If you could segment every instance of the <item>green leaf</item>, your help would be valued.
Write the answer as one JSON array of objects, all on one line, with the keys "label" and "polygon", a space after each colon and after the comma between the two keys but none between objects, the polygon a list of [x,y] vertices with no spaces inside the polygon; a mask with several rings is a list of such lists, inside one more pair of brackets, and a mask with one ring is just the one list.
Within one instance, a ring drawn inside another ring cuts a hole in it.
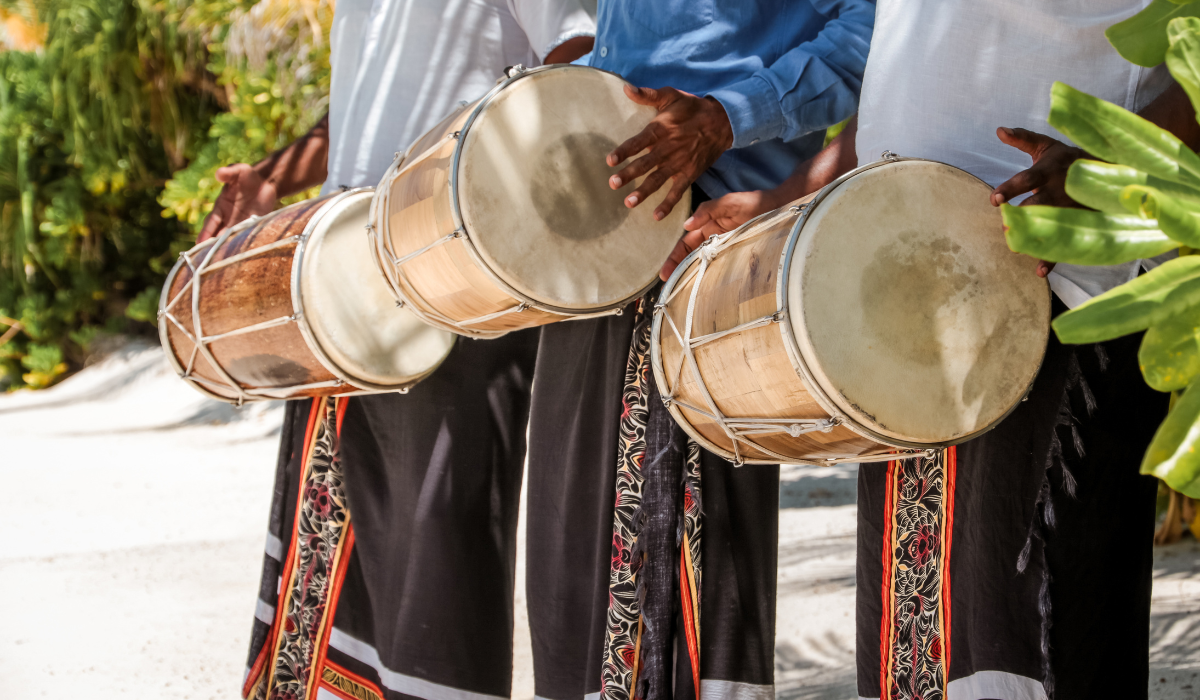
[{"label": "green leaf", "polygon": [[1144,457],[1140,470],[1144,474],[1151,474],[1161,479],[1174,489],[1190,497],[1200,498],[1200,428],[1200,386],[1195,382],[1184,392],[1157,431]]},{"label": "green leaf", "polygon": [[1200,313],[1183,313],[1150,327],[1144,337],[1139,350],[1139,363],[1147,384],[1159,391],[1174,391],[1184,389],[1200,372]]},{"label": "green leaf", "polygon": [[1163,62],[1169,44],[1166,34],[1167,25],[1176,17],[1200,16],[1200,6],[1193,5],[1194,0],[1183,2],[1174,2],[1170,0],[1155,0],[1149,6],[1131,17],[1108,28],[1105,33],[1109,41],[1121,56],[1132,63],[1145,67],[1153,67]]},{"label": "green leaf", "polygon": [[1079,344],[1106,341],[1149,328],[1200,304],[1200,256],[1186,256],[1162,264],[1149,272],[1096,297],[1055,319],[1052,326],[1062,342]]},{"label": "green leaf", "polygon": [[1156,256],[1178,247],[1177,243],[1158,230],[1156,222],[1133,216],[1118,216],[1086,210],[1039,206],[1015,207],[1007,204],[1001,207],[1009,249],[1043,260],[1083,265],[1112,265]]},{"label": "green leaf", "polygon": [[1120,199],[1122,190],[1131,185],[1148,186],[1185,201],[1200,212],[1200,190],[1145,174],[1134,168],[1092,160],[1082,159],[1074,162],[1069,169],[1065,184],[1066,193],[1081,204],[1111,214],[1125,215],[1129,212]]},{"label": "green leaf", "polygon": [[1200,20],[1195,17],[1185,17],[1172,20],[1168,26],[1167,33],[1170,46],[1166,53],[1166,62],[1172,75],[1188,95],[1194,109],[1200,104]]},{"label": "green leaf", "polygon": [[1171,238],[1187,246],[1194,247],[1200,246],[1200,215],[1193,213],[1192,209],[1180,201],[1153,188],[1136,185],[1132,185],[1122,190],[1121,201],[1130,211],[1149,219],[1156,219],[1158,228]]},{"label": "green leaf", "polygon": [[1120,107],[1077,90],[1061,82],[1055,82],[1052,88],[1049,123],[1085,150],[1103,160],[1132,167],[1151,175],[1200,189],[1200,158],[1171,133]]}]

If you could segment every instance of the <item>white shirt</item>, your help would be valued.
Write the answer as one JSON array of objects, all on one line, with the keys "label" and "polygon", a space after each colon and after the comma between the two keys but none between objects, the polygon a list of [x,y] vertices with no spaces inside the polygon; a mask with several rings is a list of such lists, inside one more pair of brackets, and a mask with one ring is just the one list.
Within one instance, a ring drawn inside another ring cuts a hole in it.
[{"label": "white shirt", "polygon": [[570,38],[595,35],[595,20],[578,0],[338,0],[331,33],[330,148],[328,158],[328,176],[322,193],[344,186],[376,186],[398,151],[402,151],[463,102],[475,101],[493,87],[507,65],[539,66],[545,55]]},{"label": "white shirt", "polygon": [[[966,170],[994,187],[1032,164],[1029,155],[1004,144],[994,135],[998,126],[1020,127],[1070,141],[1047,124],[1051,85],[1057,80],[1135,112],[1145,107],[1171,83],[1164,65],[1148,70],[1121,59],[1103,34],[1106,28],[1140,11],[1150,0],[878,0],[875,29],[862,89],[856,152],[861,165],[878,159],[883,151],[941,161]],[[1138,275],[1138,262],[1109,267],[1090,267],[1059,264],[1050,275],[1051,288],[1071,308]]]}]

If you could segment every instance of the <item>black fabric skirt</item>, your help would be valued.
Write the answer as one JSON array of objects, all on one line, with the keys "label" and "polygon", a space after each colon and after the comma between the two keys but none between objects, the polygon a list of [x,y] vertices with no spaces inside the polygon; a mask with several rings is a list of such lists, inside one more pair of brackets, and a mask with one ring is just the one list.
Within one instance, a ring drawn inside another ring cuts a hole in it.
[{"label": "black fabric skirt", "polygon": [[[441,368],[407,393],[354,397],[344,401],[336,452],[338,482],[329,486],[333,506],[326,506],[317,490],[303,485],[306,435],[313,401],[290,401],[285,419],[258,611],[253,631],[245,694],[264,693],[269,672],[288,652],[280,640],[294,624],[313,626],[309,639],[294,646],[295,674],[311,699],[318,685],[338,696],[355,698],[446,697],[453,698],[508,697],[511,685],[516,531],[537,331],[524,331],[486,342],[461,338]],[[303,539],[307,524],[341,508],[353,534],[336,557],[321,540]],[[296,550],[329,564],[300,570],[306,599],[276,614],[290,574],[285,564]]]},{"label": "black fabric skirt", "polygon": [[1043,366],[1028,399],[990,433],[929,458],[862,466],[858,475],[857,656],[859,694],[863,697],[1033,700],[1047,697],[1068,700],[1103,697],[1146,698],[1147,687],[1155,480],[1137,473],[1143,452],[1167,408],[1167,395],[1148,389],[1140,375],[1136,358],[1140,335],[1093,346],[1063,346],[1052,336]]},{"label": "black fabric skirt", "polygon": [[[614,511],[625,506],[616,500],[619,461],[630,458],[629,441],[642,442],[633,460],[644,474],[645,522],[679,506],[668,497],[652,505],[650,492],[658,470],[668,470],[677,485],[682,477],[685,436],[671,419],[648,378],[648,366],[631,360],[648,342],[646,310],[630,306],[623,315],[544,326],[535,373],[529,449],[527,596],[532,633],[537,697],[555,700],[573,700],[602,692],[602,679],[616,666],[631,667],[631,658],[613,658],[619,651],[604,645],[610,630],[610,584],[627,546],[614,529]],[[699,609],[699,672],[707,698],[773,699],[774,648],[779,486],[779,467],[758,465],[739,468],[711,454],[697,452],[703,523]],[[653,591],[640,584],[642,616],[653,614],[659,625],[657,649],[641,648],[640,681],[655,677],[657,683],[639,688],[640,698],[694,697],[695,690],[677,594],[664,600],[662,591],[680,591],[678,575]],[[674,526],[660,555],[679,556]],[[631,416],[631,396],[640,393],[642,415]],[[605,687],[606,696],[625,697],[628,691]],[[679,571],[673,562],[659,572]],[[652,566],[641,569],[645,579]],[[651,524],[642,534],[650,538]]]}]

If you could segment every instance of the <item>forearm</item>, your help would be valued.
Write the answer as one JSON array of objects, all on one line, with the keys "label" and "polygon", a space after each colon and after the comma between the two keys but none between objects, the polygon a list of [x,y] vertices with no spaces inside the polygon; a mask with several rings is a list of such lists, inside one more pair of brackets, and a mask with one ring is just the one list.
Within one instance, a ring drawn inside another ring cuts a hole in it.
[{"label": "forearm", "polygon": [[545,65],[564,63],[569,63],[585,55],[591,51],[594,45],[594,37],[588,36],[582,36],[569,39],[556,47],[547,54],[544,61]]},{"label": "forearm", "polygon": [[801,164],[789,178],[772,192],[771,199],[780,206],[821,189],[857,166],[856,142],[857,122],[856,114],[843,130],[830,144],[811,159]]},{"label": "forearm", "polygon": [[1171,86],[1152,102],[1139,112],[1140,116],[1170,132],[1178,137],[1189,147],[1196,151],[1200,145],[1200,123],[1197,122],[1196,113],[1186,93],[1178,83],[1172,82]]},{"label": "forearm", "polygon": [[323,183],[328,175],[329,127],[327,113],[304,135],[285,148],[277,151],[253,166],[268,186],[273,187],[279,198],[286,197]]}]

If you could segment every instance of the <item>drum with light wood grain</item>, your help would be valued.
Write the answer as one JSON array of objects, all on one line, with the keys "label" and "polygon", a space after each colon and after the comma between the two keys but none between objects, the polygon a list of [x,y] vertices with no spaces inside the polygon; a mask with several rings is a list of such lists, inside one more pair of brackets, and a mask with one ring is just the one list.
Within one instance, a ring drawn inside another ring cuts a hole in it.
[{"label": "drum with light wood grain", "polygon": [[526,70],[516,66],[489,94],[455,112],[413,144],[384,175],[371,214],[380,270],[399,301],[428,323],[467,336],[486,337],[561,320],[617,313],[655,283],[658,271],[679,238],[691,207],[688,194],[663,221],[654,221],[653,211],[670,189],[665,187],[632,210],[622,201],[644,178],[613,192],[607,180],[623,166],[607,167],[605,156],[624,141],[640,132],[657,113],[653,108],[634,103],[622,92],[626,81],[608,72],[581,66],[552,66]]},{"label": "drum with light wood grain", "polygon": [[433,371],[449,353],[456,336],[424,324],[414,315],[399,308],[376,271],[366,226],[373,189],[363,188],[294,204],[261,218],[255,217],[183,253],[166,280],[160,302],[159,330],[169,361],[183,379],[209,397],[238,404],[251,400],[405,391]]},{"label": "drum with light wood grain", "polygon": [[973,438],[998,424],[1026,396],[1039,369],[1049,334],[1050,294],[1046,281],[1034,275],[1034,262],[1007,249],[999,210],[989,205],[990,187],[967,173],[943,163],[885,155],[885,159],[853,171],[816,194],[713,238],[685,259],[662,290],[652,329],[652,365],[661,395],[678,423],[701,445],[737,463],[816,463],[880,461],[902,453],[945,447]]}]

